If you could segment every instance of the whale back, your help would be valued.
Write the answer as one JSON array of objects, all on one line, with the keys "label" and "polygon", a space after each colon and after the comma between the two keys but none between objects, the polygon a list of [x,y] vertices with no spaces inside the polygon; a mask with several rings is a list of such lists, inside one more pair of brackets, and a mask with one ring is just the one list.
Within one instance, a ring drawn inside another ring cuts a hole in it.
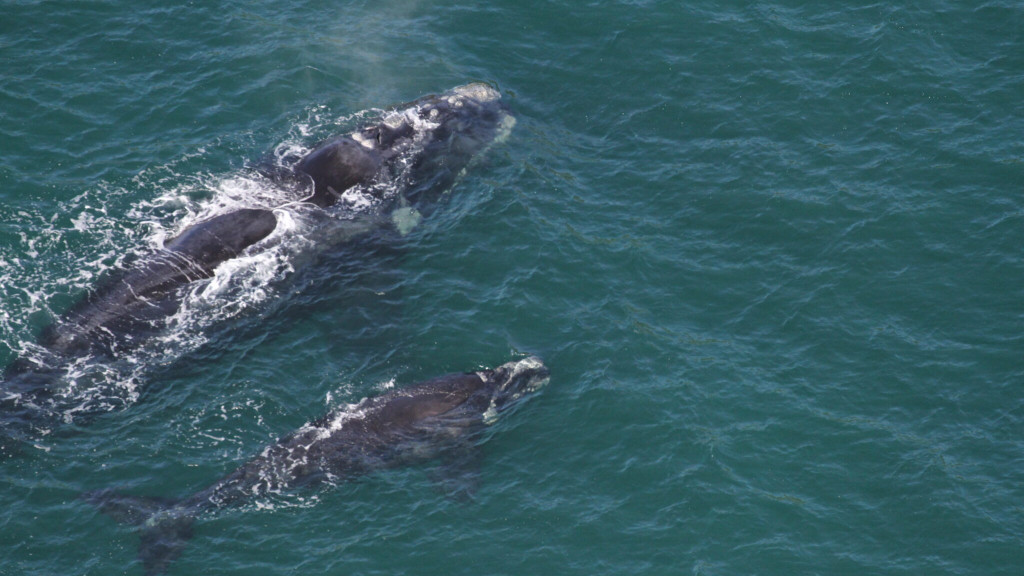
[{"label": "whale back", "polygon": [[94,290],[64,313],[58,322],[46,328],[40,336],[40,343],[53,352],[69,357],[93,351],[112,352],[122,334],[143,330],[153,321],[170,315],[177,306],[176,298],[168,298],[180,287],[212,275],[218,265],[239,255],[244,249],[268,236],[276,227],[276,218],[269,210],[243,209],[206,220],[191,227],[182,234],[166,243],[164,248],[135,264],[126,271],[109,277]]},{"label": "whale back", "polygon": [[484,381],[476,373],[458,373],[443,376],[410,388],[398,391],[380,398],[380,408],[373,417],[378,421],[385,422],[391,427],[412,428],[428,428],[434,425],[444,425],[448,420],[465,418],[464,411],[477,416],[482,414],[483,399],[479,402],[472,402],[475,395],[484,389]]},{"label": "whale back", "polygon": [[261,209],[240,209],[196,224],[165,244],[165,249],[186,257],[209,274],[220,263],[238,256],[247,248],[269,235],[276,228],[276,219],[272,211]]},{"label": "whale back", "polygon": [[353,186],[370,181],[377,173],[381,166],[382,160],[376,151],[361,145],[348,135],[323,144],[302,158],[295,166],[296,170],[309,176],[314,183],[314,193],[308,201],[322,207],[327,207],[336,203],[341,194]]}]

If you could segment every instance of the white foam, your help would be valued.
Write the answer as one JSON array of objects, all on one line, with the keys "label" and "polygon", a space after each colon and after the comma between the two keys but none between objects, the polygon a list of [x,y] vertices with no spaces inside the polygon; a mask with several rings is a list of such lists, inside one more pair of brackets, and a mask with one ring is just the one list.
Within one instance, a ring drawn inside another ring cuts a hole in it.
[{"label": "white foam", "polygon": [[366,190],[360,186],[354,186],[341,194],[339,198],[349,209],[359,212],[365,211],[371,208],[374,204],[374,197]]},{"label": "white foam", "polygon": [[311,429],[317,431],[316,439],[321,440],[327,438],[332,434],[342,429],[346,422],[364,416],[366,412],[367,400],[364,400],[356,404],[349,404],[340,409],[336,409],[329,413],[328,418],[323,426],[315,427],[308,423],[303,429]]}]

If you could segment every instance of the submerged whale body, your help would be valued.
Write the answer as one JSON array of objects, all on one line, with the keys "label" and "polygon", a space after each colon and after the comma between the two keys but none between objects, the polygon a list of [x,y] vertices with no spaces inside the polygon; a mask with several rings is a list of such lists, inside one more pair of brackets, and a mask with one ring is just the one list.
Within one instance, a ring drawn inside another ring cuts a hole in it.
[{"label": "submerged whale body", "polygon": [[[396,229],[403,234],[420,219],[481,150],[506,133],[514,122],[496,90],[484,84],[470,84],[385,110],[379,117],[342,136],[323,143],[302,157],[288,158],[264,174],[283,192],[297,190],[305,196],[300,204],[323,210],[327,216],[348,222],[347,232],[334,240],[347,240],[377,229]],[[220,214],[189,227],[158,250],[110,276],[43,332],[32,352],[17,359],[6,368],[0,388],[0,452],[9,438],[30,437],[70,418],[67,407],[81,403],[65,379],[69,365],[88,359],[113,359],[155,335],[178,310],[188,286],[213,276],[218,266],[241,255],[259,252],[279,228],[277,208],[253,207]],[[78,407],[74,415],[89,415]]]},{"label": "submerged whale body", "polygon": [[147,575],[163,574],[191,537],[194,521],[201,513],[245,503],[265,495],[326,483],[335,484],[360,478],[374,472],[437,459],[459,475],[470,471],[463,468],[475,461],[479,432],[548,381],[550,372],[538,358],[530,357],[489,370],[447,375],[361,402],[353,407],[333,411],[265,448],[261,453],[209,487],[179,501],[138,497],[107,490],[88,493],[82,497],[118,521],[135,527],[141,539],[139,556]]}]

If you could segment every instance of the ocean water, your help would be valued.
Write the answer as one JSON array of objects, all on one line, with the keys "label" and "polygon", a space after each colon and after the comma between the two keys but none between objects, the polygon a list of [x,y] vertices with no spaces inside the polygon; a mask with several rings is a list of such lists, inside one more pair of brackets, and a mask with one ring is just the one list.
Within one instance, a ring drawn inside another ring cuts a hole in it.
[{"label": "ocean water", "polygon": [[69,424],[0,464],[0,575],[141,574],[136,535],[79,499],[82,493],[105,488],[175,499],[206,487],[279,437],[334,407],[447,372],[470,370],[537,353],[552,370],[551,384],[482,441],[481,484],[470,502],[447,498],[421,466],[393,471],[327,489],[286,493],[201,518],[170,574],[763,574],[1021,574],[1024,558],[1024,10],[1018,2],[905,2],[834,7],[798,2],[531,2],[470,4],[422,0],[186,3],[7,1],[0,6],[0,366],[30,348],[41,330],[111,269],[219,207],[263,201],[274,191],[244,177],[244,167],[279,149],[302,149],[382,108],[476,80],[498,88],[518,121],[512,133],[465,173],[440,207],[407,236],[236,263],[198,290],[160,338],[111,367],[119,402],[89,421]]}]

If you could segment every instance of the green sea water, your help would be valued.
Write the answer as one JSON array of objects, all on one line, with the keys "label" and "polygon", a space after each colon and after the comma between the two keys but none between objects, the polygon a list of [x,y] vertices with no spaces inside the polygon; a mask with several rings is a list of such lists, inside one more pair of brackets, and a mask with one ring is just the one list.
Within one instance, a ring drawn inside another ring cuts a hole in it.
[{"label": "green sea water", "polygon": [[351,128],[371,111],[477,80],[499,88],[518,124],[467,171],[441,206],[404,237],[256,264],[216,277],[144,352],[119,360],[119,403],[87,422],[70,424],[0,465],[0,575],[141,574],[135,534],[79,499],[83,492],[110,489],[175,499],[201,490],[281,436],[332,408],[441,374],[496,365],[529,353],[543,357],[553,373],[550,385],[486,436],[478,489],[470,502],[445,497],[425,468],[402,469],[322,490],[286,493],[201,518],[170,574],[568,574],[821,575],[1022,574],[1024,562],[1024,6],[1012,1],[823,5],[798,2],[430,2],[423,0],[180,3],[54,0],[0,3],[0,366],[14,361],[50,322],[122,260],[150,249],[205,210],[271,193],[240,177],[247,165],[282,147],[303,146]]}]

